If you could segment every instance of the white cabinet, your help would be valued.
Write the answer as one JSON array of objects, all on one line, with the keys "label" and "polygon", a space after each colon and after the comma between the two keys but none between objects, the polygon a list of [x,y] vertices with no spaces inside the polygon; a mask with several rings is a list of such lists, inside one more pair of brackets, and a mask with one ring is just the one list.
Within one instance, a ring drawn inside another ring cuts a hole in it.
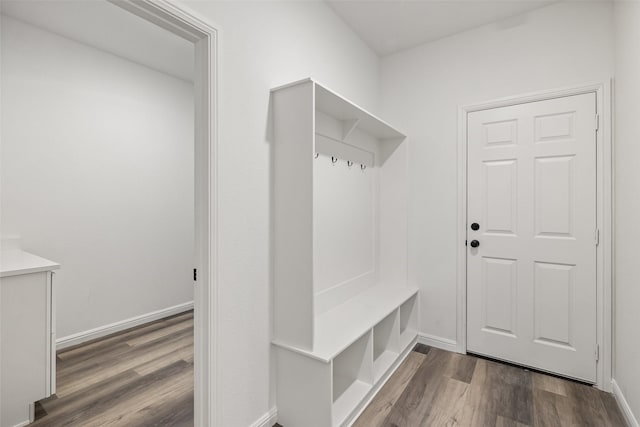
[{"label": "white cabinet", "polygon": [[407,146],[403,143],[405,136],[383,121],[311,79],[272,89],[273,228],[273,341],[276,360],[277,399],[279,422],[285,426],[323,427],[348,425],[408,353],[417,336],[417,289],[407,285]]},{"label": "white cabinet", "polygon": [[55,302],[53,276],[53,270],[59,268],[58,264],[19,250],[2,251],[0,258],[0,427],[10,427],[26,425],[33,421],[34,403],[55,393],[56,362],[55,347]]}]

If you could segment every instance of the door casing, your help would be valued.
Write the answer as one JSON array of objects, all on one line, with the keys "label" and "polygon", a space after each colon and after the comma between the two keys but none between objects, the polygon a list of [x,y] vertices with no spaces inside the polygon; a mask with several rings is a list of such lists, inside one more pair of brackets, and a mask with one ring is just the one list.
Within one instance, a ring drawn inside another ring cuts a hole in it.
[{"label": "door casing", "polygon": [[217,381],[217,356],[218,352],[217,337],[217,310],[218,233],[217,229],[218,207],[217,151],[218,131],[217,116],[218,71],[217,59],[219,32],[214,26],[188,9],[174,4],[167,0],[107,0],[116,5],[193,43],[195,48],[194,86],[195,102],[195,160],[194,164],[195,186],[195,267],[198,272],[194,290],[194,426],[199,427],[220,426],[219,415]]},{"label": "door casing", "polygon": [[457,302],[456,306],[457,316],[456,345],[458,353],[467,353],[467,249],[465,243],[467,236],[467,116],[471,112],[588,93],[595,93],[597,102],[596,110],[599,118],[598,131],[596,136],[597,176],[596,190],[597,196],[597,226],[599,230],[599,243],[597,251],[597,329],[596,333],[599,352],[597,366],[597,378],[596,387],[605,391],[611,392],[612,360],[612,313],[613,217],[613,160],[611,98],[612,79],[607,82],[582,85],[546,91],[542,91],[493,100],[459,107],[458,116],[457,173]]}]

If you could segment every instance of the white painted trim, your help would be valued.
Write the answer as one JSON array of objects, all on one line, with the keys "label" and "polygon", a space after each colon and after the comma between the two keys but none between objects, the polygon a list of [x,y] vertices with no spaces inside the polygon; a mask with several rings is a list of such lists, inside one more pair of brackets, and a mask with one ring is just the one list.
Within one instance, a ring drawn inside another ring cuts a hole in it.
[{"label": "white painted trim", "polygon": [[466,264],[467,248],[464,243],[467,239],[467,128],[467,115],[470,111],[464,107],[460,107],[458,113],[458,127],[459,125],[457,148],[457,187],[458,199],[456,216],[458,225],[457,230],[456,258],[457,310],[457,324],[456,333],[457,347],[456,351],[460,353],[466,353],[467,345],[467,302],[466,297],[467,271]]},{"label": "white painted trim", "polygon": [[24,421],[19,423],[12,427],[23,427],[28,426],[32,422],[28,419]]},{"label": "white painted trim", "polygon": [[600,231],[600,243],[597,248],[597,257],[598,281],[597,285],[598,299],[598,323],[597,338],[602,350],[598,364],[597,387],[608,392],[612,392],[613,358],[613,251],[613,215],[614,211],[613,194],[613,182],[615,170],[613,152],[613,115],[612,108],[613,78],[598,86],[596,93],[597,99],[597,111],[600,116],[601,123],[597,136],[597,152],[598,158],[597,173],[599,178],[597,182],[598,190],[598,227]]},{"label": "white painted trim", "polygon": [[612,386],[612,390],[613,394],[624,417],[629,427],[640,427],[640,425],[637,419],[633,413],[630,406],[627,401],[617,383],[614,378],[611,382]]},{"label": "white painted trim", "polygon": [[454,340],[449,339],[428,334],[419,334],[417,342],[428,346],[452,352],[458,352],[458,343]]},{"label": "white painted trim", "polygon": [[193,301],[159,310],[141,315],[92,329],[60,338],[56,340],[56,349],[60,350],[87,342],[95,339],[100,338],[141,325],[148,323],[193,309],[194,305]]},{"label": "white painted trim", "polygon": [[458,114],[457,171],[457,191],[458,195],[457,212],[457,300],[457,341],[456,350],[460,353],[466,353],[467,345],[466,317],[467,305],[466,284],[467,280],[466,257],[467,251],[464,243],[467,238],[467,196],[467,115],[471,112],[588,93],[595,93],[597,98],[597,111],[601,119],[600,128],[597,134],[597,201],[597,225],[601,232],[600,243],[597,249],[597,341],[600,345],[600,359],[597,365],[597,387],[606,391],[611,391],[612,361],[612,338],[613,334],[612,323],[613,230],[613,179],[614,173],[612,131],[612,79],[604,83],[587,84],[554,90],[542,91],[459,107]]},{"label": "white painted trim", "polygon": [[599,82],[556,89],[539,91],[518,95],[506,97],[470,105],[461,106],[460,109],[468,113],[471,112],[509,106],[531,102],[535,102],[558,98],[596,92],[598,92],[607,85]]},{"label": "white painted trim", "polygon": [[253,423],[252,423],[250,427],[272,427],[277,421],[277,408],[278,407],[274,406],[266,413]]},{"label": "white painted trim", "polygon": [[217,97],[219,81],[218,56],[219,30],[205,18],[184,5],[164,0],[108,0],[134,14],[194,43],[195,51],[194,83],[195,105],[195,260],[195,266],[198,270],[198,279],[195,283],[194,296],[194,427],[214,427],[220,425],[219,394],[217,387],[218,333],[217,309],[218,297],[218,174],[218,114]]}]

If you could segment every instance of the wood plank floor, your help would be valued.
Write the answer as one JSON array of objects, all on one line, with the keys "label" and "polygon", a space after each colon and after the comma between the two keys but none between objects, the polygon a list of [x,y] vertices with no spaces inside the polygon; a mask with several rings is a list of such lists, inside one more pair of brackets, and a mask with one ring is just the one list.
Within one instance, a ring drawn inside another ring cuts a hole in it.
[{"label": "wood plank floor", "polygon": [[[475,357],[417,345],[355,423],[354,427],[471,426],[625,426],[623,419],[613,396],[586,385]],[[81,426],[85,427],[104,426],[162,426],[193,427],[193,312],[187,312],[63,351],[58,354],[57,396],[38,402],[35,427]]]},{"label": "wood plank floor", "polygon": [[193,311],[144,325],[85,344],[59,352],[57,358],[57,394],[36,404],[36,421],[32,426],[43,427],[80,426],[84,427],[103,426],[158,426],[193,427]]},{"label": "wood plank floor", "polygon": [[483,427],[500,426],[626,426],[622,415],[612,395],[583,384],[472,356],[448,352],[418,344],[354,424],[354,427],[473,426]]}]

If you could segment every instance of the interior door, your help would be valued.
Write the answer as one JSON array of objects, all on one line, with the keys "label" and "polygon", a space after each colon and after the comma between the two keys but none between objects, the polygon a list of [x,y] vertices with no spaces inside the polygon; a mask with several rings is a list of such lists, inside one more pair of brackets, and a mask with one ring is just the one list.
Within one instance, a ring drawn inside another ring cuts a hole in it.
[{"label": "interior door", "polygon": [[467,338],[468,351],[591,382],[596,382],[596,247],[597,243],[596,214],[596,94],[590,93],[473,112],[468,114]]}]

